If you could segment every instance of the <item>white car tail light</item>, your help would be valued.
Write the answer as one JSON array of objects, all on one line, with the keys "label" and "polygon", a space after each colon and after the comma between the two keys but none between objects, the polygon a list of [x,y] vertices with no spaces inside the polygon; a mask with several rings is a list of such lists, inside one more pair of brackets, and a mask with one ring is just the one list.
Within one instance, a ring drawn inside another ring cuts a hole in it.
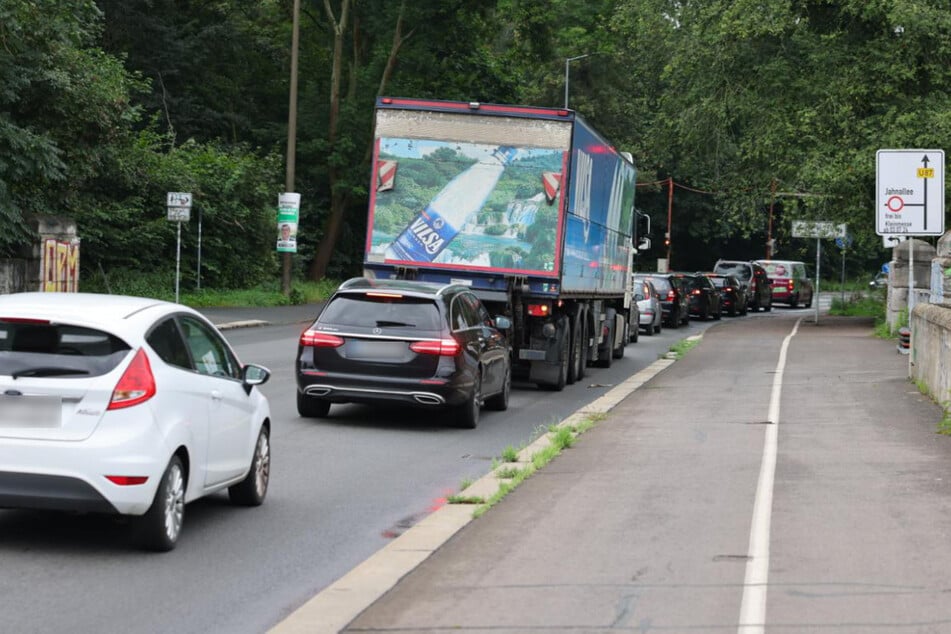
[{"label": "white car tail light", "polygon": [[136,353],[132,361],[126,369],[114,389],[108,410],[114,410],[133,406],[149,400],[156,392],[156,386],[150,364],[144,350],[140,348]]}]

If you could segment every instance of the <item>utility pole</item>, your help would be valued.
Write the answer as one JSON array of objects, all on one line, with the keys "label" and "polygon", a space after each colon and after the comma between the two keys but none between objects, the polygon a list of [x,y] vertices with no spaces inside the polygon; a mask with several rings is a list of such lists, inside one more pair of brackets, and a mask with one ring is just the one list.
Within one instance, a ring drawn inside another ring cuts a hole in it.
[{"label": "utility pole", "polygon": [[[297,78],[298,74],[299,24],[300,0],[294,0],[293,11],[291,61],[289,95],[288,135],[287,146],[285,192],[294,192],[295,182],[296,138],[298,84]],[[291,266],[292,254],[284,251],[283,255],[282,278],[282,291],[285,296],[289,296],[291,291]]]}]

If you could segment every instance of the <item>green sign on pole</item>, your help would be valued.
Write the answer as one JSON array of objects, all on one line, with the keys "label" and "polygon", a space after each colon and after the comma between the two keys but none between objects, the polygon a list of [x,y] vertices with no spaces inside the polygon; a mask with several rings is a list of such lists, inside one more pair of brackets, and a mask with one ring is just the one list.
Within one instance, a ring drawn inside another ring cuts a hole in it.
[{"label": "green sign on pole", "polygon": [[297,253],[297,234],[299,218],[300,198],[300,193],[281,193],[279,197],[277,220],[277,226],[278,230],[276,252]]}]

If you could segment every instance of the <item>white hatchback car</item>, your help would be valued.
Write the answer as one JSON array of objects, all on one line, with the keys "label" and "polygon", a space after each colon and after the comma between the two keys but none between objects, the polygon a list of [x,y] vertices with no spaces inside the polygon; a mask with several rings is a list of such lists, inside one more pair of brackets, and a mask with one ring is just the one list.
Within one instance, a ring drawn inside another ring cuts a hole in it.
[{"label": "white hatchback car", "polygon": [[147,298],[78,293],[23,293],[0,296],[0,508],[43,509],[131,515],[140,544],[152,550],[172,550],[179,538],[187,502],[227,488],[232,502],[250,506],[260,505],[266,496],[270,469],[270,416],[268,400],[256,387],[267,381],[271,372],[257,364],[242,365],[222,334],[199,313],[182,305]]}]

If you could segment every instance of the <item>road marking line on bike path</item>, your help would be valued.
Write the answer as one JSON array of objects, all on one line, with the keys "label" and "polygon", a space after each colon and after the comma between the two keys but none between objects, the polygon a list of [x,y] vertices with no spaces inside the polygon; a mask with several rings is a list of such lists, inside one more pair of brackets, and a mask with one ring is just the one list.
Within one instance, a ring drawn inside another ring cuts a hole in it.
[{"label": "road marking line on bike path", "polygon": [[738,634],[762,634],[765,630],[766,605],[768,585],[772,500],[773,500],[782,386],[788,348],[791,340],[798,331],[802,318],[798,318],[791,332],[783,340],[773,380],[765,434],[762,459],[752,516],[748,554],[738,628]]}]

